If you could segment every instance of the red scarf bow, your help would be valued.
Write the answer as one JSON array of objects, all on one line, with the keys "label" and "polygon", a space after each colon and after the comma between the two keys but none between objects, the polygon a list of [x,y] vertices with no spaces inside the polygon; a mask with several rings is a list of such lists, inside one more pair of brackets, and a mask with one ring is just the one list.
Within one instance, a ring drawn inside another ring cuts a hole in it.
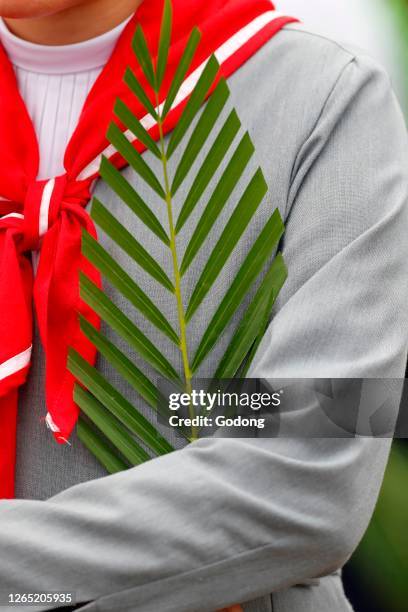
[{"label": "red scarf bow", "polygon": [[[80,268],[96,283],[100,283],[99,273],[81,256],[81,233],[83,227],[95,236],[95,228],[85,208],[91,196],[91,188],[98,175],[101,153],[105,154],[120,168],[125,164],[108,145],[105,136],[116,97],[121,97],[141,120],[146,113],[127,88],[122,79],[126,67],[131,66],[140,81],[148,88],[143,74],[136,62],[130,46],[136,23],[142,24],[151,50],[157,49],[163,0],[145,0],[125,29],[110,59],[88,96],[77,127],[68,145],[64,160],[65,174],[47,181],[36,181],[39,163],[38,146],[33,126],[18,90],[13,69],[4,51],[0,48],[0,370],[0,498],[13,497],[18,388],[25,382],[30,364],[32,341],[32,307],[33,301],[46,359],[46,386],[47,422],[59,443],[67,440],[76,422],[78,410],[72,399],[74,379],[66,368],[67,350],[71,345],[91,363],[95,361],[95,350],[79,331],[78,311],[98,327],[98,318],[79,297],[78,272]],[[222,68],[222,74],[227,77],[287,23],[295,20],[277,14],[269,0],[204,0],[194,3],[183,0],[173,0],[174,17],[173,32],[164,92],[173,75],[192,27],[196,24],[204,34],[188,76],[192,89],[203,63],[215,52]],[[174,127],[184,107],[185,99],[177,101],[168,117],[167,129]],[[31,261],[31,251],[39,253],[38,269],[34,276]],[[134,144],[140,152],[144,148],[134,140]],[[151,126],[151,134],[157,137],[155,126]]]}]

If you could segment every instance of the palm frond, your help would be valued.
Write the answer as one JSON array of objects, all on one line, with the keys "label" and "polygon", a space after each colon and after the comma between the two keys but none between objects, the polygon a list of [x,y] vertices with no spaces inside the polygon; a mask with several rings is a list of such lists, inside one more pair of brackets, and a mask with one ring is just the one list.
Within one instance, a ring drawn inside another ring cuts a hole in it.
[{"label": "palm frond", "polygon": [[[147,92],[131,69],[126,70],[125,81],[145,110],[157,123],[158,143],[142,122],[121,99],[115,104],[115,116],[156,159],[151,166],[114,121],[109,127],[107,137],[116,150],[128,162],[130,170],[140,177],[161,201],[168,223],[166,228],[135,188],[106,157],[102,159],[100,173],[102,178],[149,234],[156,236],[167,253],[173,273],[169,276],[157,258],[95,197],[90,216],[115,247],[128,256],[136,271],[144,274],[152,284],[162,285],[167,299],[173,302],[177,329],[167,320],[162,309],[107,250],[84,231],[82,253],[141,318],[160,332],[163,344],[157,346],[129,316],[84,274],[80,273],[80,297],[101,317],[105,328],[112,330],[138,359],[138,365],[102,331],[97,330],[83,317],[80,321],[81,331],[132,390],[132,401],[126,398],[94,367],[73,350],[69,352],[68,367],[78,381],[75,391],[75,400],[85,416],[79,423],[78,432],[83,442],[111,473],[171,451],[172,447],[153,422],[155,415],[169,416],[161,391],[151,377],[151,371],[191,393],[194,381],[193,376],[207,359],[233,320],[248,295],[252,295],[237,322],[230,342],[215,371],[215,379],[245,376],[269,323],[273,306],[287,275],[282,255],[273,256],[284,231],[284,225],[277,209],[270,215],[218,303],[191,359],[191,332],[194,327],[194,320],[255,217],[268,189],[261,168],[247,172],[255,151],[248,132],[243,134],[231,152],[232,146],[241,129],[241,123],[234,108],[222,119],[230,94],[227,83],[219,75],[219,65],[214,55],[193,73],[196,84],[184,104],[180,119],[169,137],[165,138],[166,118],[180,97],[181,87],[192,65],[201,34],[195,29],[190,35],[163,102],[159,103],[162,86],[165,80],[171,37],[172,8],[170,0],[165,0],[157,57],[152,59],[143,31],[137,27],[133,45],[136,57],[153,93]],[[205,245],[208,251],[188,302],[182,283],[189,269],[203,254]],[[175,198],[188,179],[190,184],[179,214],[175,216]],[[181,366],[174,366],[165,355],[166,344],[178,350]],[[228,217],[216,242],[210,238],[222,213]],[[194,212],[198,218],[190,235],[186,235],[186,224]],[[187,246],[181,261],[178,241],[181,236]],[[205,204],[204,197],[212,180],[217,182]],[[148,419],[138,406],[143,401],[150,411]],[[193,427],[187,437],[191,440],[197,439],[198,431]],[[172,156],[178,148],[179,160],[172,169]],[[239,198],[236,194],[238,183],[243,193]],[[161,166],[161,177],[157,173],[157,159]],[[193,408],[189,406],[190,416],[195,416]]]},{"label": "palm frond", "polygon": [[79,438],[105,468],[109,474],[113,474],[128,469],[131,465],[125,462],[118,454],[108,446],[107,439],[104,439],[93,427],[88,424],[84,418],[80,416],[78,421],[77,430],[77,434]]}]

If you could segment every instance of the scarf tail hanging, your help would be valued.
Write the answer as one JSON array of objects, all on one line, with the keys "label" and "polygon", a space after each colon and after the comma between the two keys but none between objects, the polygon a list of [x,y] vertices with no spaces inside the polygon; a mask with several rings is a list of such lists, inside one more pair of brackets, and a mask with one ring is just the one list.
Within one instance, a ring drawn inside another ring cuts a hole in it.
[{"label": "scarf tail hanging", "polygon": [[[0,269],[0,431],[2,439],[0,450],[0,498],[13,498],[18,390],[25,381],[30,363],[32,339],[31,307],[34,299],[39,327],[46,358],[46,421],[58,442],[66,442],[77,420],[78,412],[72,397],[74,380],[66,371],[65,360],[68,347],[72,345],[92,364],[95,360],[95,350],[80,332],[75,312],[79,310],[97,327],[99,318],[80,300],[76,271],[83,268],[96,284],[100,284],[99,274],[80,256],[81,232],[83,227],[95,235],[95,228],[85,208],[91,197],[91,189],[97,177],[102,154],[106,156],[120,169],[126,164],[105,139],[105,133],[111,119],[114,102],[118,96],[127,103],[153,137],[157,138],[157,127],[122,81],[125,69],[130,65],[142,84],[149,88],[130,46],[137,22],[143,27],[151,50],[157,46],[163,1],[151,0],[143,3],[125,29],[110,59],[88,95],[77,127],[67,147],[64,162],[66,175],[45,181],[37,181],[39,152],[34,128],[18,89],[13,69],[4,51],[0,46],[0,168],[7,168],[7,172],[0,174],[0,263],[13,262],[15,275],[10,273],[10,267]],[[177,97],[165,123],[166,132],[174,128],[208,58],[214,52],[221,66],[221,74],[227,78],[286,24],[297,20],[277,13],[269,0],[206,0],[193,7],[184,0],[173,0],[174,22],[167,77],[171,80],[192,26],[197,25],[202,32],[202,40],[183,87],[183,94]],[[40,251],[39,269],[32,288],[32,274],[27,256],[29,250]],[[127,131],[126,136],[141,153],[145,148]],[[10,288],[16,289],[15,299],[10,302]],[[65,298],[69,294],[68,307]]]}]

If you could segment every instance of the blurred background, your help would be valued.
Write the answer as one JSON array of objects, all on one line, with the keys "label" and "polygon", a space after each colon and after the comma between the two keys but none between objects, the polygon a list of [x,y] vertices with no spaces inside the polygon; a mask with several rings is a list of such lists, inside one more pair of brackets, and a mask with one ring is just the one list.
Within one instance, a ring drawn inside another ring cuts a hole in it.
[{"label": "blurred background", "polygon": [[[394,444],[378,504],[372,521],[359,547],[344,571],[344,581],[347,594],[356,612],[408,612],[408,441],[396,440]],[[299,17],[307,27],[317,32],[366,50],[387,69],[408,124],[408,0],[274,0],[278,10]]]},{"label": "blurred background", "polygon": [[392,80],[394,87],[405,112],[408,117],[408,78],[407,74],[408,60],[408,0],[274,0],[278,10],[300,18],[305,25],[317,32],[366,50],[386,68]]}]

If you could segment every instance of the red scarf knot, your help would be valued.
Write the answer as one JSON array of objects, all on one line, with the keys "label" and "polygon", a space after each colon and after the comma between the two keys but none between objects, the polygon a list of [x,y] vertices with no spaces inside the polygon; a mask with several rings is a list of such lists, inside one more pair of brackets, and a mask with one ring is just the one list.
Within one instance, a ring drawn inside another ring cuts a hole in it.
[{"label": "red scarf knot", "polygon": [[23,250],[30,251],[40,251],[43,236],[60,220],[61,212],[70,212],[82,216],[82,211],[89,202],[91,195],[88,181],[69,181],[67,175],[65,174],[52,179],[31,182],[27,189],[24,204],[24,226],[23,231],[24,237]]},{"label": "red scarf knot", "polygon": [[[56,439],[61,442],[68,438],[77,417],[77,409],[73,401],[73,378],[66,368],[68,350],[71,345],[91,363],[95,361],[96,351],[80,331],[78,314],[82,315],[98,328],[99,319],[79,297],[78,272],[83,271],[100,287],[100,274],[83,257],[81,251],[82,234],[83,228],[96,238],[95,227],[85,208],[90,199],[90,181],[71,181],[66,174],[49,180],[32,181],[27,187],[23,204],[2,200],[2,209],[6,214],[0,218],[0,298],[3,306],[0,327],[0,359],[4,372],[0,379],[0,397],[7,394],[14,386],[15,381],[22,385],[27,375],[32,341],[32,305],[34,301],[38,326],[46,357],[46,401]],[[39,252],[38,266],[33,280],[29,251]],[[22,368],[22,356],[26,356],[27,364]]]}]

